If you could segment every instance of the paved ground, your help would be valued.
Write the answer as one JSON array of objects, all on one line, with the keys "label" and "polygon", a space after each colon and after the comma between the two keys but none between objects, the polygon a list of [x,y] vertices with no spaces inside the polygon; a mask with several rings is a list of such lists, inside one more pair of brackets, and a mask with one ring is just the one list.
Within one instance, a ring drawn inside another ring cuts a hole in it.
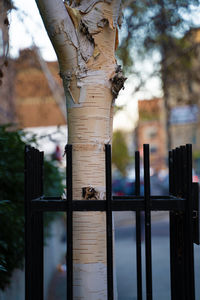
[{"label": "paved ground", "polygon": [[49,290],[48,297],[47,299],[50,300],[65,300],[66,298],[66,272],[61,272],[57,270],[56,271],[52,279]]},{"label": "paved ground", "polygon": [[[117,278],[118,300],[133,300],[137,299],[136,290],[136,269],[135,260],[136,256],[135,243],[135,238],[134,213],[124,213],[124,217],[120,216],[117,218],[115,234],[115,262],[117,274]],[[170,300],[170,278],[169,245],[169,237],[168,239],[169,227],[168,221],[166,213],[161,215],[158,213],[153,215],[152,228],[152,250],[153,272],[153,290],[154,300]],[[66,299],[66,273],[57,270],[54,275],[50,287],[48,300],[62,300]],[[200,246],[195,246],[195,256],[196,278],[196,287],[197,291],[196,299],[200,299]],[[145,300],[145,289],[144,285],[145,279],[145,272],[144,263],[145,259],[144,254],[145,250],[143,241],[142,245],[143,267],[143,294]]]}]

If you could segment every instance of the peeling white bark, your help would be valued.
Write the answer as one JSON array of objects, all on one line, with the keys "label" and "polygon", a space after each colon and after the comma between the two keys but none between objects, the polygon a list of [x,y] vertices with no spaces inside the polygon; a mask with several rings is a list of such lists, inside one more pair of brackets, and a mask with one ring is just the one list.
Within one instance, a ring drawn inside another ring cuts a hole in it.
[{"label": "peeling white bark", "polygon": [[114,4],[113,5],[113,23],[114,27],[117,27],[118,23],[118,20],[121,15],[121,0],[120,1],[116,0],[113,0]]},{"label": "peeling white bark", "polygon": [[111,83],[109,80],[109,79],[111,75],[111,71],[110,73],[103,70],[88,70],[88,71],[81,73],[80,72],[77,76],[78,81],[77,82],[77,86],[79,87],[91,85],[101,85],[108,88],[111,88]]},{"label": "peeling white bark", "polygon": [[[36,0],[39,9],[41,14],[48,34],[54,46],[56,51],[61,50],[58,48],[64,45],[67,51],[68,44],[66,42],[71,42],[73,43],[75,47],[78,47],[78,40],[76,34],[76,32],[70,17],[66,10],[63,2],[59,0]],[[63,41],[65,41],[65,42],[64,44]]]},{"label": "peeling white bark", "polygon": [[[90,11],[93,7],[96,4],[100,2],[104,2],[104,0],[82,0],[80,5],[75,8],[78,8],[82,13],[86,13],[90,12]],[[75,4],[72,4],[72,7],[75,7]]]},{"label": "peeling white bark", "polygon": [[[36,0],[47,31],[57,54],[60,68],[60,74],[62,78],[66,96],[68,118],[68,143],[73,144],[73,199],[81,199],[83,189],[90,188],[94,195],[87,196],[101,200],[105,198],[105,159],[104,144],[111,143],[112,137],[113,95],[117,95],[119,89],[118,82],[123,83],[123,77],[118,75],[115,53],[117,25],[120,9],[120,0],[101,1],[97,0],[91,0],[71,1],[71,7],[61,0]],[[106,265],[106,216],[104,212],[73,212],[73,230],[74,238],[73,242],[74,284],[74,299],[107,300]]]},{"label": "peeling white bark", "polygon": [[[37,5],[44,23],[46,29],[53,46],[57,55],[60,67],[61,72],[68,71],[75,71],[77,66],[77,55],[76,50],[78,47],[78,41],[75,29],[71,19],[66,9],[62,0],[36,0]],[[67,70],[65,69],[67,64]]]},{"label": "peeling white bark", "polygon": [[[80,5],[76,7],[79,11],[83,13],[88,14],[96,4],[101,2],[105,2],[109,4],[114,3],[113,8],[113,22],[114,26],[117,26],[118,22],[118,19],[120,15],[121,1],[122,0],[82,0]],[[72,4],[72,7],[75,7],[75,4]],[[95,12],[93,11],[93,13],[97,13]]]}]

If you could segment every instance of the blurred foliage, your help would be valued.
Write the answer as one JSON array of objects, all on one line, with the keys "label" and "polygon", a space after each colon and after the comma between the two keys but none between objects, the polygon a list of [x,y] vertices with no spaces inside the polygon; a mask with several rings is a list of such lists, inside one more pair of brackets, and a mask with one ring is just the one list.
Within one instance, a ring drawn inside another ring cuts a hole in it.
[{"label": "blurred foliage", "polygon": [[[152,54],[152,51],[156,49],[160,53],[162,62],[163,57],[167,51],[171,51],[173,54],[174,45],[179,37],[183,37],[186,32],[195,26],[191,18],[189,17],[194,9],[194,6],[199,6],[199,0],[145,0],[143,1],[139,0],[131,1],[123,0],[123,18],[124,16],[120,45],[118,52],[118,55],[126,70],[134,72],[134,68],[135,60],[144,58],[146,54]],[[176,45],[177,49],[181,49],[182,45]]]},{"label": "blurred foliage", "polygon": [[194,150],[193,153],[193,159],[196,160],[200,159],[200,150]]},{"label": "blurred foliage", "polygon": [[[23,267],[24,253],[24,148],[26,144],[36,145],[35,137],[27,139],[25,132],[18,130],[10,130],[10,126],[4,125],[6,126],[0,126],[0,229],[0,289],[4,289],[9,282],[14,269]],[[62,176],[58,168],[52,162],[45,160],[44,169],[45,176],[44,189],[45,193],[49,195],[61,194],[63,190],[62,181]],[[52,215],[48,216],[45,223],[48,223],[52,219]]]},{"label": "blurred foliage", "polygon": [[[194,41],[190,40],[189,45],[183,37],[189,33],[192,28],[196,27],[191,17],[195,7],[199,7],[199,0],[139,0],[131,1],[123,0],[123,23],[120,38],[120,44],[117,53],[119,60],[123,64],[123,68],[126,73],[130,73],[134,75],[137,83],[135,87],[135,92],[144,87],[149,78],[156,76],[160,76],[162,83],[165,101],[167,97],[167,81],[171,80],[171,74],[177,72],[177,66],[174,62],[179,61],[180,72],[189,68],[191,64],[191,58],[195,52],[190,50],[194,47]],[[141,64],[146,60],[151,60],[153,67],[151,71],[145,72]]]},{"label": "blurred foliage", "polygon": [[123,176],[127,175],[126,174],[126,169],[128,165],[131,161],[131,157],[130,157],[124,134],[123,131],[118,130],[113,133],[112,146],[112,162],[114,166],[118,169]]},{"label": "blurred foliage", "polygon": [[[134,88],[133,93],[145,89],[148,85],[150,79],[160,78],[162,89],[166,115],[167,144],[169,149],[171,148],[171,134],[169,129],[170,125],[170,100],[172,96],[177,103],[183,100],[183,93],[185,103],[190,104],[194,104],[197,98],[196,88],[200,83],[199,73],[200,71],[200,66],[196,67],[193,60],[199,61],[199,41],[195,40],[193,33],[196,29],[198,25],[194,16],[196,12],[195,9],[200,7],[200,0],[137,0],[133,1],[123,0],[124,9],[123,10],[124,21],[122,27],[120,38],[120,45],[117,53],[120,60],[126,73],[131,73],[133,77]],[[152,89],[152,97],[157,96]],[[171,94],[172,90],[176,93],[175,97]]]}]

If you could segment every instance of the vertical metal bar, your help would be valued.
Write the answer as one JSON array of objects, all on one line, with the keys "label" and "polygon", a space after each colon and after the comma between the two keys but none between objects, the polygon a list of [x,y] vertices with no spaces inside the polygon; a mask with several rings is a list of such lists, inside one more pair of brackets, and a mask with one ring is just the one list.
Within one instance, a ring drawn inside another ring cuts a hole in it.
[{"label": "vertical metal bar", "polygon": [[[178,298],[183,299],[187,299],[186,291],[186,287],[187,283],[185,280],[186,265],[185,263],[186,259],[185,244],[185,237],[184,239],[186,227],[185,218],[185,212],[178,211],[180,212],[176,212],[175,222],[176,238],[175,236],[176,242],[176,247],[175,251],[177,256],[175,264],[176,268],[176,278],[180,278],[177,286],[176,287],[177,291],[176,292],[176,299]],[[179,167],[181,176],[181,180],[182,184],[180,188],[180,194],[177,195],[185,198],[185,187],[187,179],[187,172],[186,165],[187,167],[186,151],[186,147],[184,146],[180,148],[179,157],[180,155],[180,163]]]},{"label": "vertical metal bar", "polygon": [[32,300],[31,286],[32,278],[32,268],[31,247],[32,249],[31,240],[31,202],[32,194],[31,185],[32,181],[30,169],[31,169],[31,150],[30,146],[26,146],[25,149],[25,299],[28,300]]},{"label": "vertical metal bar", "polygon": [[[137,271],[137,298],[138,300],[142,300],[142,265],[141,246],[141,212],[138,210],[136,210],[136,251]],[[136,151],[135,154],[135,195],[139,196],[140,194],[140,156],[139,151]]]},{"label": "vertical metal bar", "polygon": [[[31,249],[32,265],[32,296],[34,300],[36,297],[36,289],[35,289],[37,284],[36,281],[37,280],[35,274],[36,273],[35,266],[36,263],[35,258],[36,249],[35,244],[36,235],[37,235],[34,229],[37,227],[36,214],[31,212],[31,233],[32,245]],[[36,164],[35,149],[33,148],[31,149],[32,155],[32,162],[33,162],[32,166],[32,170],[31,170],[33,175],[32,182],[32,191],[33,191],[31,200],[34,198],[36,198]]]},{"label": "vertical metal bar", "polygon": [[177,194],[179,198],[181,195],[182,183],[182,179],[181,164],[182,163],[181,158],[181,150],[180,148],[176,148],[177,160]]},{"label": "vertical metal bar", "polygon": [[184,175],[185,177],[184,172],[184,152],[185,146],[180,146],[179,150],[180,162],[180,196],[183,197],[184,197],[185,184],[184,183]]},{"label": "vertical metal bar", "polygon": [[[44,227],[43,220],[43,212],[34,212],[32,216],[33,220],[33,251],[33,280],[35,296],[36,299],[41,300],[43,299],[43,237],[44,239],[43,232],[43,225]],[[42,195],[41,192],[41,169],[42,167],[40,163],[40,153],[38,150],[34,149],[35,159],[35,191],[35,195],[33,196],[39,197]]]},{"label": "vertical metal bar", "polygon": [[44,193],[44,152],[40,152],[40,167],[41,165],[40,170],[40,179],[41,177],[40,184],[40,194],[43,195]]},{"label": "vertical metal bar", "polygon": [[140,155],[139,151],[136,151],[135,154],[135,195],[138,195],[139,197],[140,193]]},{"label": "vertical metal bar", "polygon": [[144,144],[143,148],[144,158],[144,189],[145,209],[145,246],[146,266],[146,286],[147,300],[152,300],[152,263],[151,244],[151,215],[150,211],[151,207],[150,198],[150,173],[149,152],[149,146],[148,144]]},{"label": "vertical metal bar", "polygon": [[184,152],[185,154],[185,146],[181,146],[180,149],[180,156],[181,164],[180,168],[181,172],[181,191],[180,196],[183,197],[184,197],[185,193],[186,186],[185,188],[185,186],[186,176],[187,178],[185,163],[186,158],[183,156],[185,156]]},{"label": "vertical metal bar", "polygon": [[72,145],[66,145],[65,152],[66,150],[67,160],[67,185],[67,236],[67,300],[73,300],[73,216],[72,205],[73,195],[72,191],[73,187],[72,182],[72,171],[73,173],[72,164]]},{"label": "vertical metal bar", "polygon": [[175,168],[175,151],[173,148],[172,153],[172,158],[173,162],[172,169],[172,195],[175,195],[176,194],[175,179],[176,175]]},{"label": "vertical metal bar", "polygon": [[187,290],[187,299],[195,300],[195,294],[194,273],[194,257],[193,236],[193,223],[192,219],[193,217],[192,186],[192,147],[191,143],[186,145],[187,172],[186,193],[186,213],[185,218],[186,218],[185,222],[186,226],[185,234],[186,242],[185,240],[186,250],[185,248],[186,256],[186,271],[185,271],[187,287],[186,292]]},{"label": "vertical metal bar", "polygon": [[[171,300],[176,299],[174,285],[176,280],[175,275],[174,269],[175,263],[175,255],[174,250],[175,246],[174,233],[174,212],[169,211],[169,229],[170,237],[169,235],[170,243],[170,274],[171,292]],[[172,151],[169,151],[168,158],[169,177],[169,194],[172,195],[173,193],[173,184],[174,180],[173,167],[173,156]]]},{"label": "vertical metal bar", "polygon": [[178,159],[177,151],[177,147],[174,151],[174,170],[175,174],[174,179],[174,191],[176,197],[178,194],[178,161],[177,157]]},{"label": "vertical metal bar", "polygon": [[112,300],[113,298],[113,244],[112,223],[112,208],[111,204],[112,198],[112,183],[111,162],[111,145],[107,144],[105,146],[105,159],[106,179],[106,201],[107,205],[106,216],[106,221],[107,241],[107,284],[108,300]]},{"label": "vertical metal bar", "polygon": [[[176,212],[172,211],[170,213],[170,267],[171,289],[171,299],[174,300],[179,299],[180,294],[179,293],[179,281],[175,280],[178,278],[179,272],[178,258],[179,254],[177,253],[178,245],[178,215]],[[175,195],[177,190],[176,183],[176,179],[175,179],[177,175],[176,170],[176,150],[172,150],[172,151],[169,155],[169,170],[171,174],[169,175],[171,180],[170,181],[170,190],[172,195]]]},{"label": "vertical metal bar", "polygon": [[173,171],[172,167],[173,169],[173,164],[172,151],[169,151],[168,161],[169,175],[169,192],[170,196],[172,193],[173,187],[172,189],[173,183],[173,176],[172,169]]},{"label": "vertical metal bar", "polygon": [[[174,217],[175,213],[170,211],[169,215],[170,217],[170,269],[171,289],[171,299],[174,300],[176,299],[175,291],[175,287],[174,289],[176,279],[175,276],[175,269],[174,271],[176,261],[175,252],[175,240],[174,235],[175,225],[175,221]],[[172,195],[174,192],[174,156],[172,151],[169,151],[169,161],[168,159],[169,167],[169,193]]]},{"label": "vertical metal bar", "polygon": [[199,223],[200,220],[199,215],[199,183],[197,182],[193,182],[192,185],[192,189],[193,205],[194,205],[193,209],[193,213],[197,214],[193,217],[193,242],[198,245],[200,245],[200,243],[199,236],[200,238]]},{"label": "vertical metal bar", "polygon": [[170,251],[171,273],[171,299],[174,300],[181,299],[185,300],[189,298],[186,297],[185,288],[185,265],[184,236],[184,232],[185,228],[184,223],[184,217],[183,213],[179,212],[171,212],[170,215]]},{"label": "vertical metal bar", "polygon": [[43,300],[43,213],[40,212],[34,213],[31,210],[31,202],[33,198],[42,196],[41,182],[42,180],[42,168],[39,151],[27,145],[25,148],[25,299],[28,300]]},{"label": "vertical metal bar", "polygon": [[175,224],[176,226],[175,219],[175,213],[170,211],[170,271],[171,289],[171,300],[176,300],[176,286],[177,288],[176,281],[176,271],[175,273],[176,267],[175,269],[176,261],[176,238],[175,231],[176,229]]},{"label": "vertical metal bar", "polygon": [[[40,255],[40,277],[40,282],[42,298],[43,300],[44,294],[43,290],[44,288],[44,248],[43,250],[44,244],[44,215],[42,211],[40,214],[40,249],[39,247]],[[39,171],[38,176],[40,179],[38,183],[38,192],[39,196],[42,196],[43,194],[43,188],[44,184],[43,179],[43,169],[44,157],[44,153],[42,152],[38,152],[39,156],[38,161],[39,159],[38,165],[39,163]]]},{"label": "vertical metal bar", "polygon": [[[170,214],[170,252],[171,286],[171,299],[174,300],[180,299],[185,300],[187,299],[186,295],[185,268],[185,242],[184,238],[185,228],[184,213],[180,211],[171,211]],[[185,156],[185,147],[181,147],[180,149],[173,150],[173,164],[172,168],[173,172],[173,195],[184,196],[182,191],[185,184],[185,178],[186,174],[185,169],[185,164],[186,160],[184,156]],[[178,179],[176,178],[181,177]]]}]

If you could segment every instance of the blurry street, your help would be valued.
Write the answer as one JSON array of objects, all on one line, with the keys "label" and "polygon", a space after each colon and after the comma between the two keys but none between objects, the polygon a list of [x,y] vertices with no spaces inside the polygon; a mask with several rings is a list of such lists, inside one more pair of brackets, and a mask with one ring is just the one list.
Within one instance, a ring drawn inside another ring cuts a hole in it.
[{"label": "blurry street", "polygon": [[[116,272],[116,280],[118,296],[118,300],[137,300],[137,282],[136,265],[135,216],[135,212],[126,211],[128,212],[113,212],[115,231],[114,261]],[[162,212],[151,212],[152,232],[152,270],[153,292],[153,300],[171,300],[170,289],[170,272],[169,227],[169,212]],[[58,270],[55,273],[50,286],[48,300],[62,300],[66,298],[66,273]],[[155,173],[151,178],[151,195],[168,195],[168,176],[165,176],[162,182]],[[200,247],[195,245],[194,244],[195,256],[195,263],[196,295],[196,299],[200,299]],[[144,216],[143,214],[142,221],[142,269],[143,299],[146,299],[145,278],[145,247]],[[125,181],[122,187],[116,184],[116,186],[122,189],[117,192],[124,193],[129,193],[127,187],[135,188],[131,181]],[[142,188],[142,193],[145,191]]]},{"label": "blurry street", "polygon": [[[137,299],[136,270],[136,259],[135,226],[135,214],[131,212],[126,212],[122,213],[115,213],[115,260],[117,279],[118,300],[132,300]],[[169,231],[168,214],[163,212],[152,214],[152,252],[153,286],[153,300],[170,300],[170,274],[169,241],[168,237]],[[64,272],[56,271],[50,287],[48,300],[63,300],[66,296],[66,273]],[[200,295],[200,248],[195,245],[196,286],[196,299],[199,299]],[[145,276],[144,235],[143,238],[142,248],[143,270],[143,295],[145,300]]]},{"label": "blurry street", "polygon": [[[114,260],[116,271],[116,280],[118,295],[118,300],[137,300],[137,285],[136,262],[135,222],[135,212],[113,212],[115,231]],[[153,300],[170,300],[170,272],[169,227],[169,212],[151,212],[152,230],[152,270],[153,292]],[[57,271],[55,273],[50,286],[48,300],[63,300],[66,296],[66,272]],[[151,195],[168,195],[168,176],[162,185],[157,175],[153,175],[151,178]],[[200,299],[200,247],[195,245],[194,244],[195,256],[196,299]],[[144,224],[142,226],[142,270],[143,298],[146,299],[145,280],[145,242]],[[142,220],[144,221],[144,214]]]},{"label": "blurry street", "polygon": [[56,270],[56,271],[51,282],[48,295],[48,300],[62,300],[66,299],[66,272],[61,272],[58,270]]},{"label": "blurry street", "polygon": [[[136,257],[135,228],[127,227],[116,228],[116,237],[115,256],[117,271],[117,277],[118,299],[123,300],[137,299],[137,287],[136,264]],[[161,300],[160,299],[166,300],[170,300],[170,293],[169,256],[168,227],[168,223],[166,219],[162,221],[156,221],[152,223],[152,259],[153,281],[153,299]],[[144,236],[143,234],[142,253],[143,289],[143,295],[145,300],[145,257]]]},{"label": "blurry street", "polygon": [[[135,240],[135,228],[127,227],[116,228],[115,261],[116,261],[117,273],[118,300],[130,300],[137,299],[136,270],[136,266],[135,261],[136,257]],[[153,292],[153,300],[170,300],[170,268],[169,245],[169,224],[167,218],[163,220],[157,220],[152,221],[152,258]],[[199,246],[194,245],[195,261],[195,269],[196,299],[200,299],[200,250]],[[145,248],[144,241],[142,246],[143,272],[143,296],[146,300],[145,287],[145,255],[144,257]],[[157,218],[159,219],[159,212]]]}]

